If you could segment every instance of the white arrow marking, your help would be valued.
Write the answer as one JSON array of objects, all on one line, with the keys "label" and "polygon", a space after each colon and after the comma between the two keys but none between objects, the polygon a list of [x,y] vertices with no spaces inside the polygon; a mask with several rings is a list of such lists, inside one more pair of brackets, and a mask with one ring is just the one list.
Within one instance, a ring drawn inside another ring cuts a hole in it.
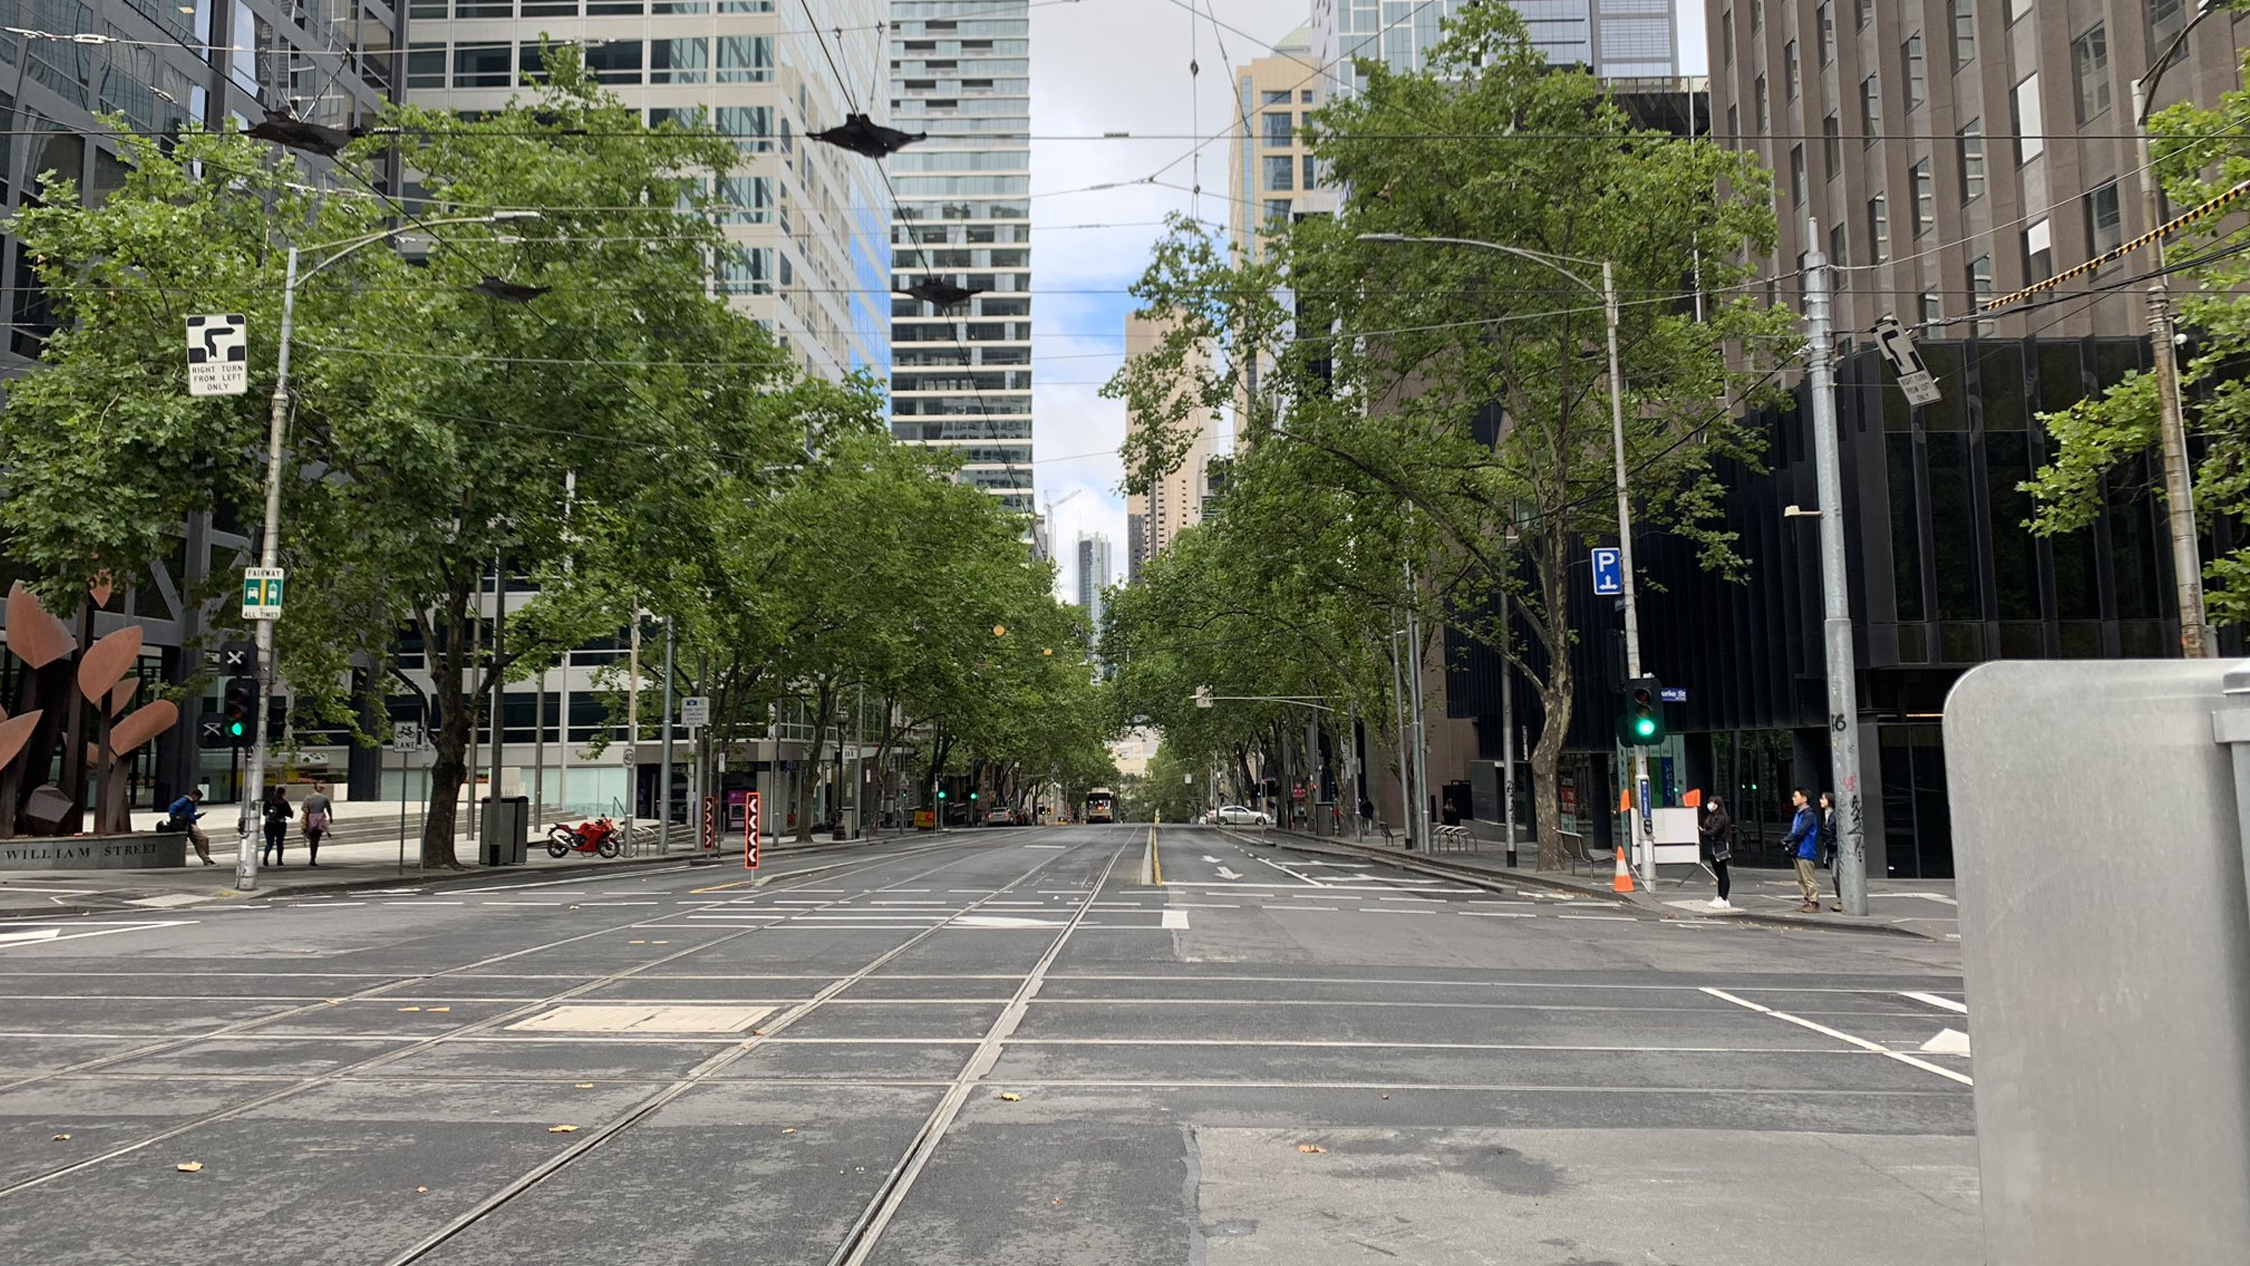
[{"label": "white arrow marking", "polygon": [[1216,857],[1208,855],[1203,855],[1201,860],[1207,863],[1216,864],[1220,860]]},{"label": "white arrow marking", "polygon": [[1951,1028],[1945,1028],[1920,1047],[1921,1052],[1965,1056],[1971,1055],[1971,1041],[1968,1034]]},{"label": "white arrow marking", "polygon": [[1241,874],[1223,865],[1218,867],[1217,872],[1222,879],[1231,880],[1238,880],[1242,878]]}]

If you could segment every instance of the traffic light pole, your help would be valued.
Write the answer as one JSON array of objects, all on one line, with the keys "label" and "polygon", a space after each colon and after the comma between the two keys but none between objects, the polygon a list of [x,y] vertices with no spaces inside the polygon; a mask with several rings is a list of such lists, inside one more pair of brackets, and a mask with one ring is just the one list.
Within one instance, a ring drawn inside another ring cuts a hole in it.
[{"label": "traffic light pole", "polygon": [[1806,241],[1811,245],[1804,262],[1810,396],[1817,483],[1832,774],[1835,796],[1837,850],[1834,862],[1843,911],[1862,916],[1868,912],[1868,900],[1856,696],[1856,660],[1849,609],[1837,421],[1834,404],[1833,355],[1828,264],[1820,250],[1817,221],[1808,218]]},{"label": "traffic light pole", "polygon": [[[1613,454],[1619,533],[1621,592],[1628,679],[1642,677],[1642,667],[1623,413],[1619,330],[1620,314],[1612,262],[1602,262],[1602,288],[1605,314],[1613,430]],[[1633,841],[1642,888],[1652,890],[1655,879],[1654,845],[1638,827],[1650,807],[1642,801],[1649,793],[1647,748],[1635,743],[1632,750],[1631,787],[1634,811],[1628,815],[1628,832]]]}]

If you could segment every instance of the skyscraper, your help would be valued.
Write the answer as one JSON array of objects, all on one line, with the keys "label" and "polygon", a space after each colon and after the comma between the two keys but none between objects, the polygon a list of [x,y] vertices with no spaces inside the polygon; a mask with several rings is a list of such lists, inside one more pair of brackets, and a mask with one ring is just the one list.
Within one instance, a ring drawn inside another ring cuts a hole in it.
[{"label": "skyscraper", "polygon": [[[1208,466],[1213,457],[1217,418],[1213,411],[1191,407],[1185,423],[1191,437],[1179,466],[1152,485],[1146,495],[1128,498],[1128,515],[1142,517],[1140,539],[1134,542],[1144,563],[1168,547],[1178,534],[1201,520]],[[1125,355],[1128,360],[1153,351],[1163,335],[1166,323],[1134,314],[1125,319]],[[1200,352],[1183,368],[1182,381],[1187,382],[1202,369]],[[1127,424],[1129,432],[1144,424],[1142,419],[1128,415]]]},{"label": "skyscraper", "polygon": [[[885,161],[895,201],[891,246],[893,435],[900,440],[942,447],[961,455],[961,479],[998,497],[1009,509],[1033,513],[1029,163],[1029,0],[999,0],[971,5],[952,0],[891,0],[889,104],[894,127],[929,134]],[[952,304],[908,297],[904,292],[929,281],[971,292]]]},{"label": "skyscraper", "polygon": [[1325,99],[1330,69],[1314,57],[1309,27],[1301,25],[1275,44],[1273,55],[1257,58],[1234,70],[1238,112],[1230,138],[1230,239],[1237,251],[1256,253],[1264,227],[1313,214],[1333,213],[1335,196],[1323,187],[1302,126],[1302,118]]},{"label": "skyscraper", "polygon": [[583,0],[540,0],[505,0],[409,0],[412,26],[406,69],[407,95],[420,105],[490,111],[517,94],[521,75],[539,69],[542,43],[576,43],[600,80],[650,119],[707,127],[734,138],[741,163],[716,190],[728,236],[745,250],[721,265],[715,283],[733,305],[760,320],[794,359],[818,376],[835,379],[852,370],[888,366],[885,189],[877,166],[860,156],[803,139],[863,103],[880,119],[877,25],[885,14],[884,0],[824,0],[822,29],[814,32],[753,0]]},{"label": "skyscraper", "polygon": [[1076,561],[1076,584],[1077,604],[1087,612],[1089,619],[1098,632],[1104,608],[1103,591],[1111,582],[1113,566],[1111,540],[1103,533],[1081,534],[1077,538]]},{"label": "skyscraper", "polygon": [[[1603,79],[1668,78],[1677,76],[1679,56],[1671,0],[1514,0],[1512,6],[1524,17],[1532,39],[1552,64],[1585,65]],[[1435,0],[1409,5],[1368,0],[1312,0],[1312,56],[1335,72],[1328,89],[1349,94],[1363,82],[1349,65],[1355,57],[1379,61],[1400,73],[1421,68],[1431,47],[1441,39],[1441,23],[1474,0]]]}]

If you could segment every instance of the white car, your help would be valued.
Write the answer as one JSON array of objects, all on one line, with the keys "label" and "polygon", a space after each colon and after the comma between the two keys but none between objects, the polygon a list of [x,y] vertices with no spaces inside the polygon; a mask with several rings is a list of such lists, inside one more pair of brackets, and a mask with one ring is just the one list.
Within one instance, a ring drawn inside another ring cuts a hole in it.
[{"label": "white car", "polygon": [[1238,805],[1223,805],[1214,811],[1214,820],[1220,825],[1236,825],[1269,826],[1272,820],[1266,813]]}]

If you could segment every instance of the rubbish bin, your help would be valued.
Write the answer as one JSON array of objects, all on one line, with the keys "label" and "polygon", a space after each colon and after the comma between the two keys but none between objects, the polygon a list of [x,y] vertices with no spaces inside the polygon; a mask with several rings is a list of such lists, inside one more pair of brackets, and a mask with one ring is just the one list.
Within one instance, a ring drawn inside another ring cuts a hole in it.
[{"label": "rubbish bin", "polygon": [[858,836],[857,811],[850,809],[841,809],[836,812],[833,824],[832,839],[838,841],[853,839]]},{"label": "rubbish bin", "polygon": [[484,866],[520,865],[525,863],[530,817],[528,796],[484,798],[479,825],[479,861]]}]

